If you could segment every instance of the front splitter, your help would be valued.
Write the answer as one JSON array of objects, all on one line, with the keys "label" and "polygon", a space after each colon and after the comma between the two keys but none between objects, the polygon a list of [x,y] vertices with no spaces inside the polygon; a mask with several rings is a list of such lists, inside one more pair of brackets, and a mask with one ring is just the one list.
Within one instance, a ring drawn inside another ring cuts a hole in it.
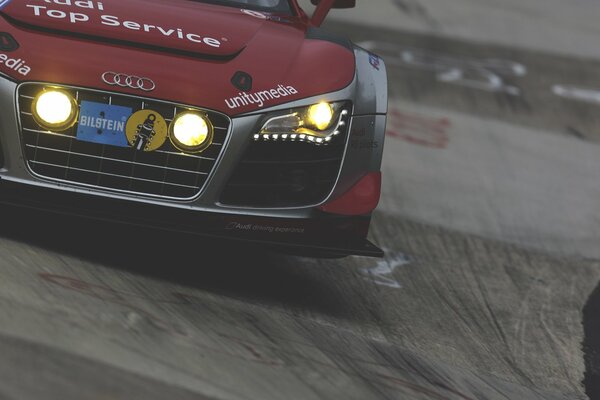
[{"label": "front splitter", "polygon": [[256,245],[272,251],[315,257],[342,257],[354,255],[372,257],[383,257],[383,251],[366,239],[371,217],[343,217],[317,212],[314,218],[280,218],[197,211],[102,197],[87,194],[68,192],[55,189],[37,187],[4,180],[0,182],[0,204],[9,205],[44,212],[49,212],[77,217],[172,231],[224,240]]}]

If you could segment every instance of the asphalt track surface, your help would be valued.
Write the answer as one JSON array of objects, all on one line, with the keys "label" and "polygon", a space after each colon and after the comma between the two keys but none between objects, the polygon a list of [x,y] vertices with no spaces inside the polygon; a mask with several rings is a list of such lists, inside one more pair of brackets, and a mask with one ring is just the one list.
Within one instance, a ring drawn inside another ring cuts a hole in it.
[{"label": "asphalt track surface", "polygon": [[201,243],[187,236],[7,208],[0,209],[0,400],[42,399],[425,399],[430,400],[535,399],[599,399],[600,361],[600,288],[600,159],[599,98],[594,86],[599,80],[598,61],[582,58],[378,28],[367,28],[347,23],[329,23],[331,29],[346,32],[357,42],[380,53],[387,61],[390,78],[390,118],[385,150],[383,199],[375,216],[370,238],[386,250],[385,260],[354,258],[323,260],[268,254],[252,248],[232,248],[221,243]]}]

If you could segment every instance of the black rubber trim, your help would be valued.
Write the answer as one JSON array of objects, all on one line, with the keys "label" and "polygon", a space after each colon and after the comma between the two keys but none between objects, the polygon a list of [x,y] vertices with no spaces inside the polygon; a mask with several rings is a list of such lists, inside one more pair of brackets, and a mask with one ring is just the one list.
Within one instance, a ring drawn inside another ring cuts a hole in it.
[{"label": "black rubber trim", "polygon": [[230,61],[237,57],[245,48],[245,47],[233,54],[221,56],[211,55],[183,50],[176,49],[160,46],[140,43],[126,40],[114,39],[93,35],[80,33],[76,33],[58,29],[44,28],[35,25],[22,22],[15,19],[0,11],[1,15],[11,24],[18,27],[35,31],[69,37],[73,39],[81,39],[95,42],[128,47],[144,50],[167,53],[199,59],[221,61]]}]

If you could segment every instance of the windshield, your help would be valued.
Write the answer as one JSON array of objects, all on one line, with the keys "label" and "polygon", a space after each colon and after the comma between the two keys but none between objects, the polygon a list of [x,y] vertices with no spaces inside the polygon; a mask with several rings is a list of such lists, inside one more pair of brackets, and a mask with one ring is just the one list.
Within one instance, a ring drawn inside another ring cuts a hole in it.
[{"label": "windshield", "polygon": [[254,10],[264,11],[274,13],[292,14],[292,10],[289,3],[289,0],[190,0],[193,1],[214,4]]}]

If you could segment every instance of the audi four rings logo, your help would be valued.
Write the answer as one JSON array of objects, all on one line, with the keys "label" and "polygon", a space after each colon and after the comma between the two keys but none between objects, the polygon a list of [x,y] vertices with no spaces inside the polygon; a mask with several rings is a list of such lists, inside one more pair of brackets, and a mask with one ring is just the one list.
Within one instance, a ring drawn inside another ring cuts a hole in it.
[{"label": "audi four rings logo", "polygon": [[117,73],[109,71],[110,72],[106,72],[102,75],[102,79],[106,84],[114,86],[119,86],[125,88],[139,89],[148,92],[153,91],[156,87],[154,81],[148,78],[129,75]]}]

